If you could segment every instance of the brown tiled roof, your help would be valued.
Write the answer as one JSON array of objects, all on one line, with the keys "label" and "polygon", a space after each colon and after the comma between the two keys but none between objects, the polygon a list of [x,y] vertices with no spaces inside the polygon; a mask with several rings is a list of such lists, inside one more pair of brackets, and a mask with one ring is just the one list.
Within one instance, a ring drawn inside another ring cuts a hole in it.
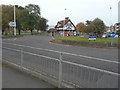
[{"label": "brown tiled roof", "polygon": [[69,18],[64,20],[59,21],[57,22],[63,25],[69,21]]},{"label": "brown tiled roof", "polygon": [[[65,25],[67,21],[66,20],[62,20],[57,22],[60,24],[59,28],[64,26]],[[57,26],[57,25],[56,24],[56,26]]]},{"label": "brown tiled roof", "polygon": [[60,21],[57,22],[60,24],[60,27],[63,27],[65,23],[65,20],[62,20]]}]

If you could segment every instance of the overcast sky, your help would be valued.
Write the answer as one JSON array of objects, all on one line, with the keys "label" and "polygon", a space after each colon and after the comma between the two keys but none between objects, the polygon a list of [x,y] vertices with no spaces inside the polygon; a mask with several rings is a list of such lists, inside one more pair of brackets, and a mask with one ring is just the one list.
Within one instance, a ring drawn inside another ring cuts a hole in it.
[{"label": "overcast sky", "polygon": [[[75,25],[80,22],[85,22],[87,20],[93,20],[98,17],[99,18],[103,20],[106,25],[110,25],[118,22],[118,1],[120,0],[1,0],[0,3],[0,4],[4,4],[9,5],[9,4],[13,5],[15,1],[16,6],[17,5],[24,6],[30,4],[35,4],[40,6],[41,10],[41,15],[47,19],[48,19],[48,23],[49,25],[53,25],[53,26],[58,22],[56,21],[63,20],[66,16],[70,18]],[[110,7],[112,7],[112,8],[110,11]]]}]

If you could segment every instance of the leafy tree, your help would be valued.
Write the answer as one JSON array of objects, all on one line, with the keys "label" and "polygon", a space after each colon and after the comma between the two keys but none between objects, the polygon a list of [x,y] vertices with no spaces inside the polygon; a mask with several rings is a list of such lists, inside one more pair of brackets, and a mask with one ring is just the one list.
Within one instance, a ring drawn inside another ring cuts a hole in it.
[{"label": "leafy tree", "polygon": [[[46,30],[47,26],[48,28],[47,22],[49,21],[44,18],[40,16],[40,7],[38,5],[30,4],[29,5],[25,7],[25,8],[21,6],[15,5],[16,9],[16,19],[17,29],[19,32],[20,35],[20,31],[21,29],[25,30],[29,30],[27,29],[31,30],[31,34],[32,34],[32,30],[35,29],[42,30]],[[7,31],[9,31],[5,29],[9,28],[8,24],[9,22],[14,20],[14,9],[12,5],[1,5],[2,7],[2,30],[4,34],[5,30]]]},{"label": "leafy tree", "polygon": [[31,35],[34,28],[35,28],[36,22],[35,18],[33,17],[35,17],[34,14],[30,14],[28,17],[27,26],[28,24],[28,29],[32,30],[31,31]]},{"label": "leafy tree", "polygon": [[46,31],[45,30],[47,29],[48,25],[47,24],[48,20],[46,20],[46,19],[42,17],[41,19],[40,17],[39,25],[38,23],[40,30]]},{"label": "leafy tree", "polygon": [[24,8],[28,9],[29,13],[29,14],[33,14],[37,16],[40,16],[40,7],[38,5],[30,4]]},{"label": "leafy tree", "polygon": [[101,37],[105,29],[105,25],[103,21],[101,19],[97,18],[92,21],[87,20],[86,23],[86,28],[85,32],[89,34],[93,34],[99,36],[97,37]]},{"label": "leafy tree", "polygon": [[85,33],[89,34],[93,32],[92,28],[92,24],[90,24],[86,26]]},{"label": "leafy tree", "polygon": [[24,8],[24,7],[16,5],[15,6],[16,8],[20,10],[23,10]]},{"label": "leafy tree", "polygon": [[87,26],[90,25],[92,21],[87,20],[86,23]]},{"label": "leafy tree", "polygon": [[104,32],[105,28],[105,25],[103,21],[97,18],[93,21],[92,22],[92,29],[93,33],[99,37],[101,37]]},{"label": "leafy tree", "polygon": [[[33,14],[29,14],[29,11],[26,9],[23,10],[21,10],[19,15],[18,13],[18,21],[19,25],[21,28],[22,29],[26,30],[27,29],[31,30],[31,34],[32,34],[32,30],[33,30],[36,23],[35,15]],[[21,17],[22,17],[22,18],[21,19]]]},{"label": "leafy tree", "polygon": [[2,5],[2,34],[5,32],[6,28],[10,27],[8,25],[8,23],[11,21],[13,21],[13,14],[14,16],[13,12],[14,8],[13,10],[13,6],[9,5]]},{"label": "leafy tree", "polygon": [[24,9],[20,11],[19,12],[17,16],[17,21],[19,24],[20,29],[24,29],[24,30],[28,28],[28,23],[29,15],[29,11],[26,9]]},{"label": "leafy tree", "polygon": [[[36,29],[44,30],[45,31],[48,26],[47,24],[48,20],[45,19],[46,19],[40,16],[40,9],[38,5],[30,4],[29,5],[25,7],[29,11],[29,14],[30,14],[30,19],[31,21],[29,21],[29,23],[31,26],[30,26],[31,28],[30,28],[32,33],[32,27],[36,28]],[[33,24],[34,26],[32,26]],[[32,22],[32,25],[31,25]],[[31,27],[32,26],[32,27]]]},{"label": "leafy tree", "polygon": [[32,33],[32,31],[33,29],[38,27],[38,24],[40,20],[40,9],[38,5],[30,4],[29,5],[25,7],[29,12],[28,21],[28,26],[29,24],[28,29],[32,30],[31,31],[31,35]]},{"label": "leafy tree", "polygon": [[93,21],[87,20],[86,22],[86,26],[85,33],[89,33],[88,34],[92,32],[92,26],[91,22]]},{"label": "leafy tree", "polygon": [[85,24],[81,22],[76,25],[76,29],[80,32],[84,32],[85,30]]}]

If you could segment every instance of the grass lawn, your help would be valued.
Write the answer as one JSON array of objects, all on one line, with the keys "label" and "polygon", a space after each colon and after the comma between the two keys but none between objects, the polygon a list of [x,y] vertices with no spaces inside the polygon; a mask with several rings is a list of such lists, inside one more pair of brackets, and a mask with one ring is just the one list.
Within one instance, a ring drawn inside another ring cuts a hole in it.
[{"label": "grass lawn", "polygon": [[[89,41],[89,37],[88,39],[88,37],[53,37],[56,39],[63,40],[76,41]],[[94,41],[95,40],[92,40],[89,42],[101,42],[99,43],[111,42],[111,38],[98,38]],[[113,43],[118,43],[118,39],[114,38],[113,41]],[[119,40],[120,40],[120,39],[119,38]]]}]

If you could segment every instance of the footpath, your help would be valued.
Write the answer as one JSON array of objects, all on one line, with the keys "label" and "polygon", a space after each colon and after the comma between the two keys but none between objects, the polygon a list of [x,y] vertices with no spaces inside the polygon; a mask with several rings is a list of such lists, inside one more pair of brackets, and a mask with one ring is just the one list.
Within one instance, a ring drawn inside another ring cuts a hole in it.
[{"label": "footpath", "polygon": [[51,85],[43,80],[41,80],[37,78],[26,73],[20,71],[7,65],[3,65],[2,70],[2,88],[53,88],[55,87]]}]

